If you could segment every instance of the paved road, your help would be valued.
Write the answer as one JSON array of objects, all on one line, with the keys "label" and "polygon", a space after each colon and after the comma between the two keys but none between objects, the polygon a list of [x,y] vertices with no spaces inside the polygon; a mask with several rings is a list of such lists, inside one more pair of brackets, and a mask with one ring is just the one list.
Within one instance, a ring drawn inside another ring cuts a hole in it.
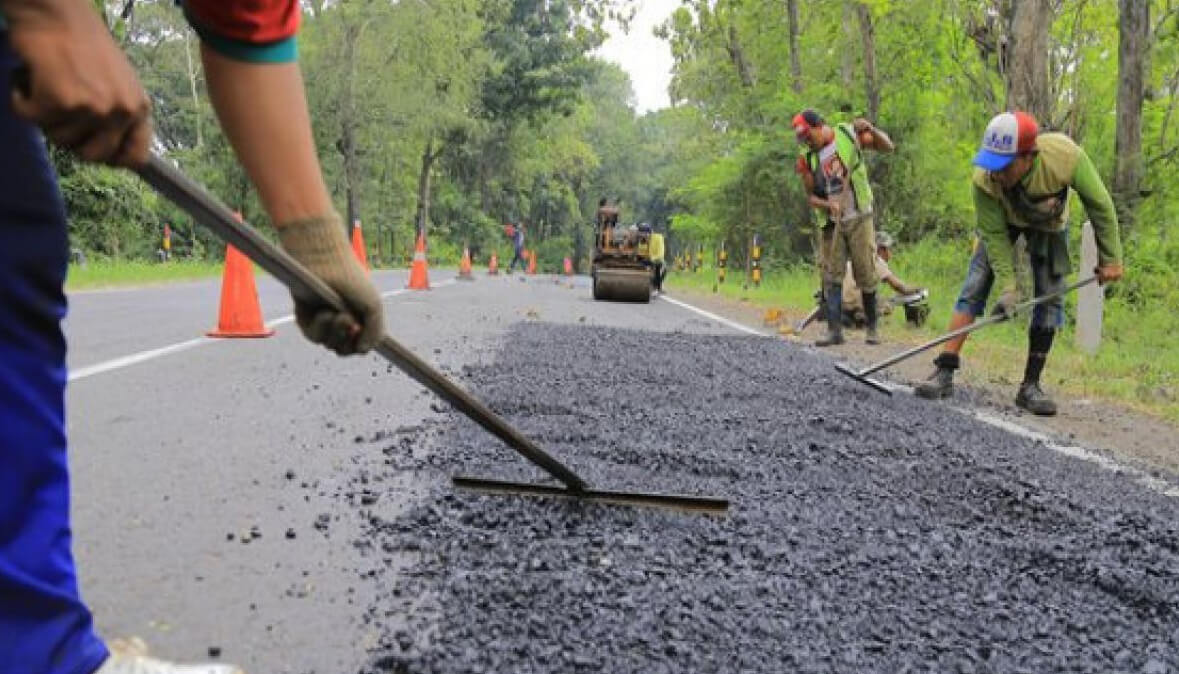
[{"label": "paved road", "polygon": [[[381,457],[371,438],[441,416],[423,390],[373,356],[341,360],[304,342],[292,322],[279,323],[276,337],[260,340],[199,340],[215,321],[219,284],[208,281],[142,289],[73,294],[68,329],[73,380],[68,393],[76,553],[81,568],[82,588],[104,637],[142,635],[157,652],[184,659],[204,658],[210,646],[254,672],[356,672],[377,636],[361,620],[369,602],[358,580],[384,563],[352,545],[361,532],[354,517],[340,513],[337,497],[357,469]],[[451,371],[492,360],[510,325],[530,320],[732,335],[732,329],[667,302],[640,305],[592,303],[585,278],[555,283],[552,277],[479,277],[475,283],[441,281],[446,275],[433,273],[434,291],[393,293],[386,299],[390,332],[431,361]],[[259,292],[268,322],[290,314],[290,303],[282,288],[261,278]],[[412,500],[412,484],[383,490],[373,511],[390,518]],[[122,367],[116,359],[179,344],[186,349]],[[377,274],[381,289],[392,293],[404,287],[403,272]]]},{"label": "paved road", "polygon": [[[182,659],[204,659],[210,646],[254,673],[357,672],[397,634],[398,608],[422,579],[407,578],[422,559],[397,544],[398,532],[372,533],[379,522],[393,522],[428,501],[425,487],[410,480],[414,472],[385,467],[390,460],[443,469],[472,450],[434,399],[375,357],[340,359],[305,343],[289,320],[290,304],[283,290],[262,279],[260,293],[266,318],[277,323],[278,335],[266,340],[201,340],[215,319],[218,284],[212,281],[146,289],[74,294],[68,327],[73,373],[68,399],[74,485],[74,527],[83,588],[104,636],[142,635],[159,653]],[[695,313],[669,299],[642,306],[591,302],[586,278],[557,282],[551,277],[485,277],[468,284],[432,274],[437,287],[429,292],[403,292],[404,273],[378,273],[378,283],[387,294],[389,332],[446,371],[463,378],[466,366],[512,367],[510,380],[528,369],[529,340],[508,341],[512,327],[526,321],[646,329],[666,333],[738,335],[734,326]],[[560,388],[564,406],[600,412],[607,404],[584,375]],[[764,372],[761,363],[745,363],[750,369],[791,398],[790,367]],[[465,545],[444,518],[432,554]],[[185,348],[137,363],[123,358],[178,344]],[[803,410],[793,410],[802,420],[787,428],[766,421],[766,432],[813,426]],[[934,445],[947,441],[931,423],[921,437]],[[1067,461],[1042,449],[1049,465],[1072,471]],[[687,371],[664,373],[669,382],[693,381]],[[547,362],[544,384],[552,390],[555,365]],[[616,354],[623,367],[636,355],[629,351]],[[419,525],[413,540],[430,540]],[[700,367],[717,368],[715,353]],[[554,400],[541,399],[535,409],[542,411]],[[1117,488],[1141,489],[1128,480]],[[937,414],[958,415],[939,405]],[[390,447],[406,453],[385,457]],[[671,334],[667,344],[685,341]]]}]

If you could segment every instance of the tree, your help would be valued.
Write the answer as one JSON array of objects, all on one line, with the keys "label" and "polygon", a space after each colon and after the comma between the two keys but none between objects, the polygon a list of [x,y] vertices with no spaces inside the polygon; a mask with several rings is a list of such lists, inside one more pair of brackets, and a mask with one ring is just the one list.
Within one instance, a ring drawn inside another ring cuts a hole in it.
[{"label": "tree", "polygon": [[1052,0],[1014,0],[1010,21],[1010,46],[1006,66],[1007,92],[1007,108],[1027,111],[1044,123],[1050,123],[1055,109],[1055,102],[1049,76],[1049,33],[1053,18]]},{"label": "tree", "polygon": [[1115,149],[1116,161],[1113,179],[1113,193],[1121,226],[1128,231],[1134,227],[1144,169],[1142,147],[1142,118],[1145,89],[1146,62],[1150,39],[1149,3],[1142,0],[1119,0],[1119,44],[1116,141]]}]

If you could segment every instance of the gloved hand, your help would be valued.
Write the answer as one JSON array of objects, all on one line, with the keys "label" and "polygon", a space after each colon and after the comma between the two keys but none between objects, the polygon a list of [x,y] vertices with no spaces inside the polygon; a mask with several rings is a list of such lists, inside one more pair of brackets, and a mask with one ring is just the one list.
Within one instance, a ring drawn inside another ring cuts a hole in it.
[{"label": "gloved hand", "polygon": [[904,285],[902,291],[902,295],[912,295],[920,293],[924,290],[920,287],[911,285]]},{"label": "gloved hand", "polygon": [[341,355],[368,352],[384,334],[384,321],[381,297],[350,249],[339,215],[332,214],[288,222],[278,227],[280,243],[288,253],[340,295],[350,311],[346,313],[294,296],[297,324],[310,341],[321,344]]},{"label": "gloved hand", "polygon": [[1124,270],[1121,264],[1115,263],[1101,266],[1094,270],[1097,277],[1099,284],[1103,285],[1120,280],[1124,274]]},{"label": "gloved hand", "polygon": [[1004,315],[1008,318],[1014,318],[1014,308],[1019,300],[1018,292],[1014,289],[1009,289],[1002,292],[997,301],[990,312],[992,316]]}]

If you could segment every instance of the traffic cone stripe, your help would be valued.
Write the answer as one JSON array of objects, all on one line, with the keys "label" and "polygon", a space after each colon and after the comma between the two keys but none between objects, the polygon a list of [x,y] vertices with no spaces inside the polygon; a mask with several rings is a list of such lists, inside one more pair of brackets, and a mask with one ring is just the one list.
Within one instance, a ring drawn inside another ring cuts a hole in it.
[{"label": "traffic cone stripe", "polygon": [[206,334],[211,337],[236,338],[259,338],[272,336],[276,331],[264,326],[251,262],[246,256],[231,245],[227,245],[220,302],[218,325],[216,329]]},{"label": "traffic cone stripe", "polygon": [[425,242],[424,235],[419,234],[416,243],[410,273],[408,288],[418,290],[427,290],[430,288],[428,279],[427,262],[425,254]]}]

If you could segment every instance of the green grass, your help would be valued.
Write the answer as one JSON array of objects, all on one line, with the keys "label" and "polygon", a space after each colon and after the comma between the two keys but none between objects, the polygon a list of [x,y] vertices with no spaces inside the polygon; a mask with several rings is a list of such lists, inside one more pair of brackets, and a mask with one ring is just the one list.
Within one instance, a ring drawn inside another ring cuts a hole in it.
[{"label": "green grass", "polygon": [[138,260],[101,260],[88,262],[85,266],[70,264],[66,284],[67,291],[157,284],[192,280],[217,276],[222,273],[223,265],[219,262],[183,260],[172,260],[166,263],[153,262]]},{"label": "green grass", "polygon": [[[1093,398],[1114,402],[1179,423],[1179,350],[1174,337],[1179,334],[1179,313],[1166,302],[1146,303],[1147,309],[1132,306],[1121,297],[1111,297],[1105,304],[1103,341],[1097,355],[1091,356],[1076,348],[1071,316],[1075,315],[1075,293],[1066,304],[1070,322],[1057,337],[1043,380],[1051,389],[1073,398]],[[969,252],[965,245],[928,240],[899,249],[890,266],[907,282],[929,288],[931,295],[930,321],[918,330],[905,325],[902,311],[885,318],[883,329],[889,343],[911,345],[944,333],[965,272]],[[1013,387],[1020,381],[1026,353],[1026,326],[1020,321],[990,327],[973,334],[963,353],[965,366],[960,377],[967,382],[981,382]],[[818,274],[808,265],[784,270],[767,271],[760,287],[743,289],[743,268],[717,287],[719,297],[746,302],[760,308],[783,308],[791,318],[806,314],[814,305],[813,294],[818,286]],[[715,283],[715,270],[707,268],[698,273],[671,271],[667,281],[668,288],[711,293]],[[892,296],[892,289],[881,289],[882,297]]]}]

